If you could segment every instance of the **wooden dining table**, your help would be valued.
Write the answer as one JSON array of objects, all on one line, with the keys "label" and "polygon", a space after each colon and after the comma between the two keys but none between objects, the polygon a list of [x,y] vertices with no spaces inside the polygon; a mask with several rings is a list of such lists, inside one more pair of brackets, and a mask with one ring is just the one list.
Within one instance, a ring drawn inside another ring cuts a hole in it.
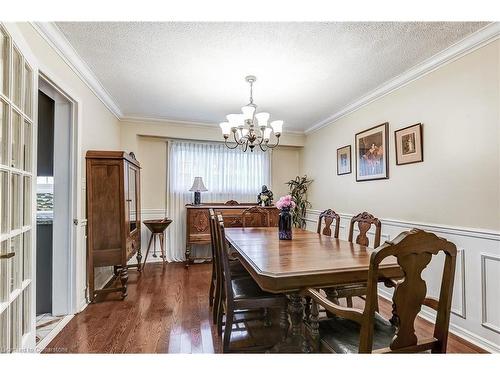
[{"label": "wooden dining table", "polygon": [[[304,307],[300,290],[307,287],[325,288],[354,283],[366,282],[368,278],[368,272],[371,254],[373,249],[343,240],[300,229],[293,229],[293,240],[279,240],[277,227],[254,227],[252,228],[229,228],[225,230],[226,238],[233,248],[238,258],[257,283],[263,290],[273,293],[285,293],[288,297],[288,311],[291,324],[291,328],[285,342],[279,344],[276,351],[294,352],[302,351],[304,342],[302,331],[302,324],[304,313]],[[382,262],[379,269],[380,281],[388,279],[402,277],[402,272],[395,257],[389,257]]]}]

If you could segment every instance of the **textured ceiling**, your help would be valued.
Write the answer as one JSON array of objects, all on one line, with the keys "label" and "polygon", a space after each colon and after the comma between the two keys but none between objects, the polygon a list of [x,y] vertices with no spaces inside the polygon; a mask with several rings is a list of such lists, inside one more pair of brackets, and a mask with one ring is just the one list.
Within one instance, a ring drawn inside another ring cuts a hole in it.
[{"label": "textured ceiling", "polygon": [[150,23],[63,22],[57,25],[81,57],[90,67],[125,115],[213,123],[223,122],[226,114],[237,112],[241,106],[248,102],[248,87],[243,78],[250,74],[258,76],[254,87],[254,99],[260,110],[271,112],[272,118],[285,120],[285,130],[304,130],[338,111],[351,102],[382,84],[486,25],[478,22],[470,23],[446,22],[372,23]]}]

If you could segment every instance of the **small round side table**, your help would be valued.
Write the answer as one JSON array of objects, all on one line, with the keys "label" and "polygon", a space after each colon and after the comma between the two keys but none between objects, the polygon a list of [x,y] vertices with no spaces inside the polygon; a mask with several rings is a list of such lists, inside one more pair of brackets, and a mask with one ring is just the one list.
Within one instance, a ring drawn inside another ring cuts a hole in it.
[{"label": "small round side table", "polygon": [[166,219],[158,219],[148,220],[142,221],[151,232],[151,236],[148,245],[142,268],[144,270],[149,253],[152,243],[154,242],[153,248],[156,248],[156,243],[157,237],[160,245],[161,253],[160,257],[163,259],[163,263],[165,264],[166,260],[164,244],[164,232],[169,225],[171,224],[172,220],[164,218]]}]

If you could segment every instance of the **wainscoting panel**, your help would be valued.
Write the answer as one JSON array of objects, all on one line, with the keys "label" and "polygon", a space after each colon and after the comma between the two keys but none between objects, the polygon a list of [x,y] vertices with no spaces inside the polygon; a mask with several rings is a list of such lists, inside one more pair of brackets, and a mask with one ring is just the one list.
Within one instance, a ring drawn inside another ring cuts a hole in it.
[{"label": "wainscoting panel", "polygon": [[[382,225],[382,241],[394,239],[399,233],[413,228],[417,228],[432,232],[454,243],[458,249],[450,331],[491,352],[500,352],[500,232],[470,228],[461,228],[442,225],[409,222],[404,220],[386,219],[380,218]],[[422,276],[427,282],[429,296],[437,297],[440,285],[440,276],[443,265],[444,255],[433,260]],[[307,229],[315,231],[321,210],[310,209],[306,216]],[[349,224],[353,214],[339,214],[341,218],[340,238],[347,240]],[[430,309],[424,308],[421,312],[422,317],[433,322],[436,314]],[[393,290],[380,286],[379,291],[381,296],[391,299]],[[374,231],[369,231],[369,237],[372,244]]]}]

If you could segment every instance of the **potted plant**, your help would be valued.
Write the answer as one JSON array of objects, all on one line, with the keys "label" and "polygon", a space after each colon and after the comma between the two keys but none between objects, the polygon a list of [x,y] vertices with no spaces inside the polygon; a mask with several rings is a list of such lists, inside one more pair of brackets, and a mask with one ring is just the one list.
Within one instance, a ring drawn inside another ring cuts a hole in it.
[{"label": "potted plant", "polygon": [[292,210],[292,218],[294,227],[305,229],[306,224],[305,217],[307,208],[311,208],[311,204],[307,199],[307,192],[308,188],[313,181],[313,180],[308,178],[307,175],[301,176],[303,177],[298,176],[294,179],[287,182],[290,190],[290,194],[292,198],[295,203],[295,206]]}]

